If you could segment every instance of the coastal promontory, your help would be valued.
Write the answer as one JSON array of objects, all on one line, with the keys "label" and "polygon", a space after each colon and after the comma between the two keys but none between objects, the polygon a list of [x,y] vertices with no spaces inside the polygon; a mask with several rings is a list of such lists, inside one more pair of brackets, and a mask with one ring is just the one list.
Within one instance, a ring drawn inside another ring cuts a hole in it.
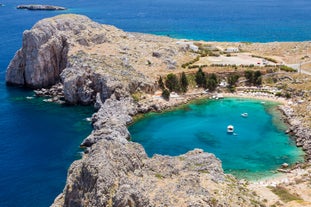
[{"label": "coastal promontory", "polygon": [[[159,76],[165,76],[169,73],[178,73],[205,66],[220,55],[213,52],[212,59],[208,59],[208,55],[199,52],[217,48],[211,43],[206,43],[172,39],[168,37],[126,32],[113,26],[96,23],[84,16],[68,14],[41,20],[23,34],[23,43],[8,66],[6,78],[7,85],[17,85],[37,89],[36,94],[52,96],[53,101],[63,101],[69,104],[94,105],[97,110],[92,117],[93,132],[80,144],[86,150],[81,159],[73,162],[68,171],[66,184],[63,191],[55,200],[53,207],[69,207],[86,206],[90,207],[111,206],[119,207],[128,206],[134,207],[165,206],[264,206],[270,194],[266,197],[262,197],[259,192],[250,188],[246,180],[238,180],[231,175],[225,174],[221,165],[221,161],[212,154],[196,149],[176,157],[157,155],[149,158],[141,145],[130,141],[130,134],[127,128],[135,115],[152,111],[159,111],[188,101],[193,98],[205,96],[205,92],[187,94],[186,98],[169,101],[153,96],[160,87]],[[233,47],[242,50],[251,50],[259,53],[263,56],[244,55],[241,59],[233,54],[227,55],[224,61],[231,60],[235,63],[239,60],[261,61],[268,51],[276,51],[285,44],[273,43],[269,45],[242,43],[218,43],[223,47]],[[231,73],[241,73],[239,68],[230,66],[210,65],[213,72],[218,71],[222,78]],[[263,66],[261,71],[270,71],[270,67]],[[297,45],[288,43],[289,51]],[[272,59],[266,58],[264,63],[270,63]],[[279,201],[272,196],[272,202]],[[194,85],[193,91],[199,91]],[[305,135],[301,135],[308,141]]]}]

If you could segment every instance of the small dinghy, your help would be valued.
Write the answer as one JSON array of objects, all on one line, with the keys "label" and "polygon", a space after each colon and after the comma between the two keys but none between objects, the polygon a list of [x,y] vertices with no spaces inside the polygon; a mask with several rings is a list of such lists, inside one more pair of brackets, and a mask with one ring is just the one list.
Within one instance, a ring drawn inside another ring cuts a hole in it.
[{"label": "small dinghy", "polygon": [[242,113],[241,116],[245,118],[248,117],[248,113]]}]

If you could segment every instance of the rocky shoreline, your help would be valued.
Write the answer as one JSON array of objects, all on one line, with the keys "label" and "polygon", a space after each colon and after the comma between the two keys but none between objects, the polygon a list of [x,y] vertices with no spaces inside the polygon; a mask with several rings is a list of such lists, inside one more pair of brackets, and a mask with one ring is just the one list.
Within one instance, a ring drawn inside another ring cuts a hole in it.
[{"label": "rocky shoreline", "polygon": [[[8,67],[6,79],[8,85],[20,85],[36,89],[35,93],[39,96],[50,96],[53,102],[88,105],[93,103],[98,110],[92,117],[93,131],[80,145],[86,149],[82,159],[74,162],[69,168],[66,184],[63,191],[55,200],[53,207],[64,206],[158,206],[262,206],[259,196],[247,188],[246,184],[229,175],[224,174],[220,161],[212,154],[196,149],[180,156],[174,157],[156,155],[152,158],[148,158],[142,146],[129,141],[130,135],[127,127],[133,120],[133,116],[151,111],[159,111],[183,104],[189,101],[207,95],[197,94],[190,95],[186,98],[168,102],[150,98],[146,98],[136,102],[132,95],[137,92],[152,96],[158,87],[156,81],[159,74],[165,74],[170,70],[180,67],[179,63],[197,57],[188,44],[177,44],[174,39],[149,35],[127,33],[112,26],[98,24],[83,16],[77,15],[62,15],[40,21],[30,30],[24,32],[22,48],[18,51]],[[308,131],[300,127],[298,122],[292,120],[293,114],[289,108],[282,108],[292,126],[291,131],[298,134],[297,142],[310,154]]]},{"label": "rocky shoreline", "polygon": [[311,129],[304,126],[303,121],[302,122],[293,109],[293,108],[288,105],[282,105],[278,107],[283,113],[285,117],[285,121],[289,124],[289,128],[286,132],[292,136],[295,140],[297,148],[298,147],[302,147],[303,151],[306,153],[305,158],[306,163],[311,161]]}]

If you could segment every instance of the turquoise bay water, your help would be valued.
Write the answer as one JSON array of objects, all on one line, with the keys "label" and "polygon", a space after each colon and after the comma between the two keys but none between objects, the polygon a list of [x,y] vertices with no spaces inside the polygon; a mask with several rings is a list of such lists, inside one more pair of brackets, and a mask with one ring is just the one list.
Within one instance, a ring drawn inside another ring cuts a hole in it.
[{"label": "turquoise bay water", "polygon": [[[273,171],[277,169],[282,163],[294,163],[299,161],[303,161],[303,152],[295,146],[294,142],[284,133],[285,125],[279,119],[277,113],[274,109],[276,104],[270,103],[263,103],[259,101],[242,99],[235,99],[229,99],[204,101],[195,104],[191,104],[176,110],[159,114],[150,114],[129,127],[133,141],[141,143],[150,157],[154,154],[171,155],[179,155],[195,148],[200,148],[207,152],[214,153],[222,162],[225,172],[231,173],[243,178],[260,178],[271,175]],[[235,135],[227,134],[226,128],[231,123],[235,128]],[[246,119],[240,115],[246,111],[249,115]]]}]

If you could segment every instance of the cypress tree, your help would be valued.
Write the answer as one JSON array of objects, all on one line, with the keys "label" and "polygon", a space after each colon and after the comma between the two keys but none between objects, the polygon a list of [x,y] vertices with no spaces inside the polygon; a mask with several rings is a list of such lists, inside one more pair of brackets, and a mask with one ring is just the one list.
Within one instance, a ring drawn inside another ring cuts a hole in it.
[{"label": "cypress tree", "polygon": [[255,71],[254,76],[253,80],[254,78],[253,84],[258,86],[259,85],[263,84],[262,83],[262,79],[261,75],[262,75],[260,71]]},{"label": "cypress tree", "polygon": [[164,87],[165,89],[163,81],[161,75],[158,81],[159,86],[163,91]]},{"label": "cypress tree", "polygon": [[199,70],[196,72],[195,76],[195,80],[198,86],[201,87],[206,87],[206,78],[204,73],[200,67]]},{"label": "cypress tree", "polygon": [[185,73],[183,72],[182,71],[181,79],[180,83],[181,81],[181,88],[182,92],[185,92],[183,93],[187,92],[188,86],[189,84]]}]

